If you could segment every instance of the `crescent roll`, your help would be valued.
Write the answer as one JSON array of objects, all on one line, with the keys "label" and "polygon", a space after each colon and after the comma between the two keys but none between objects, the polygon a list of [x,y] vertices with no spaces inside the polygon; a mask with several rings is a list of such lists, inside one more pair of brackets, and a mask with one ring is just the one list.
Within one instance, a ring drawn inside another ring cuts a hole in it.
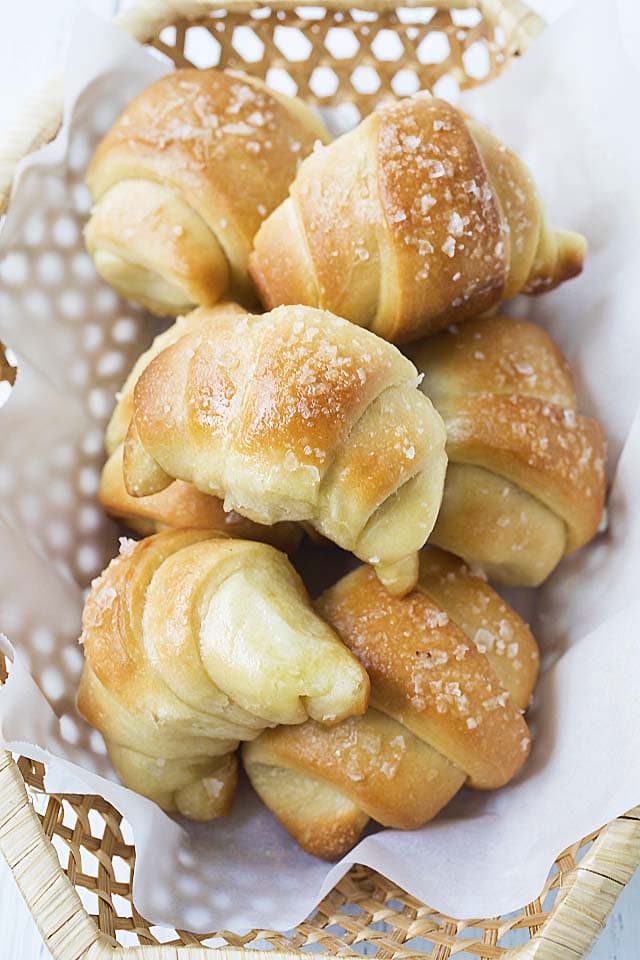
[{"label": "crescent roll", "polygon": [[193,528],[221,532],[238,538],[261,540],[290,553],[298,547],[303,531],[297,524],[279,523],[272,526],[257,524],[233,511],[225,511],[220,498],[202,492],[191,484],[177,480],[161,492],[145,497],[132,497],[126,489],[123,472],[123,447],[133,410],[133,393],[136,382],[153,358],[185,334],[206,323],[215,322],[216,318],[245,316],[245,311],[234,303],[220,303],[211,308],[200,308],[185,317],[179,317],[169,329],[155,338],[150,347],[137,361],[117,397],[117,403],[107,428],[105,444],[108,457],[101,474],[98,498],[107,512],[136,532],[144,536],[169,528]]},{"label": "crescent roll", "polygon": [[263,219],[285,198],[300,160],[310,152],[315,141],[329,139],[323,124],[303,102],[271,90],[255,78],[214,70],[180,69],[151,84],[126,107],[97,149],[85,177],[95,202],[85,233],[87,247],[101,276],[124,296],[161,315],[178,315],[198,305],[211,305],[226,295],[254,301],[246,267],[253,237]]},{"label": "crescent roll", "polygon": [[517,293],[538,293],[580,273],[585,253],[585,239],[573,233],[554,231],[549,225],[533,180],[523,162],[485,129],[442,100],[421,96],[402,100],[371,114],[357,128],[309,156],[301,165],[286,200],[266,219],[257,233],[249,263],[250,273],[267,309],[283,303],[302,303],[329,309],[393,342],[408,342],[485,311]]},{"label": "crescent roll", "polygon": [[563,555],[581,547],[597,533],[604,507],[606,442],[600,423],[576,413],[577,403],[570,370],[558,347],[545,331],[530,323],[501,316],[480,318],[450,329],[413,347],[410,355],[424,376],[422,388],[442,415],[447,431],[448,468],[443,503],[430,541],[485,569],[495,580],[514,585],[537,586],[551,573]]},{"label": "crescent roll", "polygon": [[414,592],[400,599],[389,594],[365,565],[347,575],[318,599],[317,608],[367,670],[371,681],[371,705],[367,713],[326,729],[311,720],[300,726],[267,731],[243,747],[243,763],[254,788],[281,823],[306,851],[329,860],[342,856],[358,839],[369,819],[402,830],[415,830],[437,814],[464,784],[477,789],[494,789],[507,783],[522,766],[530,750],[530,735],[522,713],[528,704],[537,678],[540,653],[526,624],[491,587],[450,554],[430,548],[421,555],[419,580]]},{"label": "crescent roll", "polygon": [[232,801],[236,775],[235,749],[239,741],[252,738],[269,725],[300,723],[310,717],[324,725],[366,710],[369,682],[365,671],[328,625],[314,612],[302,583],[284,555],[265,544],[229,539],[194,530],[165,532],[128,546],[93,584],[84,609],[82,638],[85,660],[78,701],[81,714],[103,734],[111,758],[124,783],[154,800],[166,810],[175,810],[192,819],[204,820],[226,814]]},{"label": "crescent roll", "polygon": [[394,592],[407,592],[417,578],[417,553],[431,532],[440,505],[446,465],[444,428],[430,401],[419,390],[416,368],[395,348],[374,335],[328,313],[304,307],[282,307],[262,316],[223,316],[186,334],[152,360],[135,384],[132,417],[124,447],[124,476],[129,495],[140,498],[163,490],[175,478],[195,485],[199,490],[224,498],[224,506],[260,524],[305,520],[320,534],[375,566],[379,576]]}]

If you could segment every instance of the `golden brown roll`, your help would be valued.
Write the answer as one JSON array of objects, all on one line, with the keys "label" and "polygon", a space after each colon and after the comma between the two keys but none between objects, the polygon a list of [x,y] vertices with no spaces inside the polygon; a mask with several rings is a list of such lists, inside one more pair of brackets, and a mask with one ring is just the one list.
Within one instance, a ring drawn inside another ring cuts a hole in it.
[{"label": "golden brown roll", "polygon": [[302,537],[302,528],[297,524],[281,523],[270,526],[257,524],[233,511],[225,511],[222,501],[217,497],[201,492],[191,484],[177,480],[159,493],[145,497],[133,497],[127,492],[123,472],[123,445],[131,418],[134,387],[140,375],[152,359],[186,333],[222,317],[242,317],[247,313],[235,304],[222,302],[211,308],[200,308],[183,317],[179,317],[169,329],[155,338],[149,349],[138,359],[117,397],[117,403],[107,428],[105,444],[108,457],[101,474],[98,497],[107,512],[136,532],[144,536],[169,528],[193,528],[221,532],[238,538],[261,540],[290,553],[296,549]]},{"label": "golden brown roll", "polygon": [[443,503],[430,541],[484,568],[491,577],[508,584],[536,586],[550,574],[563,555],[581,547],[596,534],[604,508],[606,441],[599,422],[576,414],[577,403],[570,370],[558,347],[547,333],[531,323],[498,316],[472,320],[459,328],[453,327],[413,347],[409,354],[425,377],[421,385],[445,420],[449,461]]},{"label": "golden brown roll", "polygon": [[95,202],[85,233],[87,246],[100,275],[122,295],[161,315],[178,315],[198,305],[211,305],[225,295],[254,302],[246,270],[252,240],[262,220],[284,199],[301,159],[311,151],[315,141],[329,139],[321,122],[303,102],[272,91],[256,78],[214,70],[180,69],[151,84],[128,105],[98,147],[87,172],[87,182]]},{"label": "golden brown roll", "polygon": [[260,524],[305,520],[321,534],[375,566],[378,574],[394,592],[407,592],[417,577],[417,554],[433,527],[440,502],[446,466],[444,428],[431,403],[418,389],[417,370],[398,350],[374,335],[328,313],[304,307],[283,307],[262,316],[224,316],[187,334],[152,360],[135,384],[132,417],[124,447],[124,475],[128,493],[138,498],[162,491],[174,478],[193,484],[200,490],[223,498],[225,506]]},{"label": "golden brown roll", "polygon": [[550,289],[581,271],[586,245],[581,235],[551,230],[531,175],[519,158],[479,125],[443,101],[421,96],[405,99],[371,114],[354,130],[312,154],[301,166],[286,198],[256,233],[249,271],[267,309],[283,303],[302,303],[329,309],[393,342],[411,341],[485,311],[519,292],[535,293]]},{"label": "golden brown roll", "polygon": [[282,824],[306,851],[329,860],[341,856],[356,842],[369,819],[404,831],[418,828],[438,813],[464,784],[483,790],[502,786],[518,772],[530,751],[530,735],[522,714],[530,699],[538,673],[538,648],[526,624],[491,587],[452,555],[431,548],[422,553],[417,589],[402,599],[389,594],[365,565],[345,577],[321,596],[316,607],[365,667],[371,680],[371,705],[367,713],[326,729],[311,720],[298,727],[269,730],[243,747],[243,763],[254,788]]},{"label": "golden brown roll", "polygon": [[204,531],[169,531],[129,545],[94,582],[84,609],[82,638],[85,656],[78,701],[81,714],[103,734],[112,760],[124,783],[163,806],[194,819],[211,819],[229,811],[236,779],[235,749],[239,740],[251,739],[268,725],[301,723],[310,716],[323,725],[366,710],[370,682],[363,668],[312,608],[303,585],[284,555],[264,544],[213,536]]}]

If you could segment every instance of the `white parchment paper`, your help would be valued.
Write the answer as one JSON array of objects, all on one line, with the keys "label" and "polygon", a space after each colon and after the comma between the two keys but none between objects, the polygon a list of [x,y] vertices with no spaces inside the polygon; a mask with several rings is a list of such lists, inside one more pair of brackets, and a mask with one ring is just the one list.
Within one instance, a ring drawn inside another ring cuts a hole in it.
[{"label": "white parchment paper", "polygon": [[100,792],[123,813],[133,829],[137,851],[134,896],[138,910],[152,922],[194,930],[268,928],[287,929],[301,921],[355,861],[370,865],[431,906],[460,917],[497,915],[520,907],[539,893],[554,856],[565,846],[640,801],[639,733],[640,727],[640,591],[640,514],[635,506],[640,462],[640,330],[636,316],[640,297],[640,185],[638,181],[637,68],[631,63],[629,29],[591,0],[561,18],[504,78],[468,97],[465,104],[522,154],[533,170],[554,222],[584,232],[591,250],[583,277],[540,299],[519,301],[508,308],[547,325],[566,350],[575,374],[583,410],[603,419],[611,442],[609,527],[590,548],[565,561],[543,590],[525,595],[547,668],[539,687],[532,719],[537,733],[532,757],[520,779],[498,793],[463,792],[436,820],[417,832],[380,831],[367,836],[343,862],[331,868],[301,852],[243,783],[231,818],[212,825],[180,824],[115,782],[100,738],[77,717],[73,706],[82,657],[77,644],[84,587],[117,549],[117,530],[95,505],[104,426],[115,393],[136,356],[148,343],[158,323],[120,300],[98,280],[79,236],[90,202],[81,177],[94,145],[129,98],[168,68],[113,28],[84,12],[76,23],[69,53],[65,125],[57,139],[23,164],[0,239],[0,338],[14,350],[20,370],[16,385],[0,416],[0,628],[9,638],[1,643],[12,662],[9,680],[0,693],[0,741],[10,749],[47,762],[47,788],[56,792]]}]

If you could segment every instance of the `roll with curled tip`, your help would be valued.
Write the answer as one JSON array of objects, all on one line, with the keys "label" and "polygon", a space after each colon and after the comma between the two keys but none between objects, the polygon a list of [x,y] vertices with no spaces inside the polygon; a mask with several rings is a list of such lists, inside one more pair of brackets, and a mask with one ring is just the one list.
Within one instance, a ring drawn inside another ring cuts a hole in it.
[{"label": "roll with curled tip", "polygon": [[337,859],[354,845],[370,818],[387,827],[415,830],[436,815],[465,783],[475,789],[495,789],[507,783],[521,768],[530,750],[530,735],[522,713],[529,703],[538,673],[539,652],[528,626],[497,593],[458,559],[434,548],[421,554],[419,580],[414,592],[402,598],[391,596],[364,565],[345,577],[319,597],[316,607],[368,671],[371,682],[370,708],[364,716],[353,717],[327,730],[311,721],[298,727],[271,729],[243,747],[243,764],[254,788],[276,817],[306,851],[326,859]]},{"label": "roll with curled tip", "polygon": [[606,440],[598,421],[578,414],[575,391],[569,366],[553,339],[537,325],[501,316],[480,318],[452,328],[414,346],[409,353],[424,377],[421,388],[431,399],[445,421],[449,462],[442,506],[430,541],[484,568],[491,577],[506,584],[536,586],[549,575],[564,555],[578,549],[595,536],[603,515],[606,481],[605,474]]},{"label": "roll with curled tip", "polygon": [[224,506],[260,524],[305,520],[320,534],[375,566],[378,575],[393,592],[407,592],[417,578],[417,554],[433,527],[441,500],[446,465],[444,428],[430,401],[418,389],[417,369],[394,347],[370,333],[326,312],[304,307],[282,307],[262,316],[222,317],[187,334],[152,360],[135,384],[132,416],[124,447],[124,478],[130,496],[144,497],[162,490],[177,478],[224,499]]},{"label": "roll with curled tip", "polygon": [[256,78],[215,70],[180,69],[153,83],[129,103],[96,150],[85,177],[95,203],[85,230],[86,245],[101,276],[124,296],[158,314],[174,316],[200,305],[211,305],[226,295],[253,303],[254,296],[246,270],[252,239],[262,220],[284,199],[300,160],[311,151],[316,140],[327,142],[328,134],[319,119],[303,102],[271,90]]},{"label": "roll with curled tip", "polygon": [[215,323],[216,318],[242,317],[246,313],[237,304],[222,302],[211,308],[200,308],[183,317],[179,317],[169,329],[156,337],[147,351],[142,354],[134,366],[117,397],[117,402],[106,431],[105,445],[108,458],[102,470],[98,492],[98,499],[109,514],[143,537],[170,528],[194,528],[221,532],[239,538],[260,540],[292,554],[302,539],[302,528],[297,524],[281,523],[268,526],[257,524],[233,511],[225,511],[222,501],[217,497],[201,492],[191,484],[177,480],[161,492],[147,497],[133,497],[127,492],[123,472],[123,447],[133,410],[133,393],[136,382],[153,358],[185,334],[206,323]]},{"label": "roll with curled tip", "polygon": [[297,724],[312,716],[319,724],[334,723],[366,709],[370,684],[364,670],[330,627],[314,612],[301,581],[283,554],[264,544],[221,537],[198,531],[169,531],[129,545],[93,584],[84,609],[82,638],[85,658],[78,699],[80,713],[103,734],[111,759],[123,782],[167,809],[200,821],[224,815],[232,802],[237,772],[234,751],[239,741],[254,738],[267,726]]},{"label": "roll with curled tip", "polygon": [[581,272],[586,246],[583,236],[555,230],[549,225],[531,175],[520,159],[480,125],[444,101],[420,96],[404,99],[371,114],[359,126],[303,161],[286,200],[264,221],[255,238],[248,268],[267,309],[283,303],[302,303],[331,310],[395,343],[408,342],[482,313],[518,293],[539,293]]}]

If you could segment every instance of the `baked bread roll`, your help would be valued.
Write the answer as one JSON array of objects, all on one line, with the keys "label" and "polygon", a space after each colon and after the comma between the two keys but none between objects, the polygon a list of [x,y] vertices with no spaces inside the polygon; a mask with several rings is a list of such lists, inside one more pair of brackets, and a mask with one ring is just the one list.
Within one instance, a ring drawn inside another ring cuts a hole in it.
[{"label": "baked bread roll", "polygon": [[519,158],[479,125],[442,100],[420,97],[404,99],[370,115],[355,129],[309,157],[300,167],[287,199],[267,218],[257,233],[248,267],[267,309],[282,303],[302,303],[328,309],[396,343],[411,341],[485,311],[517,293],[536,293],[549,289],[580,272],[585,254],[585,239],[573,233],[556,232],[548,224],[531,175]]},{"label": "baked bread roll", "polygon": [[303,585],[284,555],[264,544],[212,536],[202,531],[169,531],[128,546],[94,582],[84,609],[82,639],[85,656],[78,701],[81,714],[103,734],[111,758],[124,783],[169,809],[202,821],[228,812],[236,777],[235,749],[239,740],[251,739],[268,725],[301,723],[310,716],[323,725],[366,710],[369,682],[364,669],[312,608]]},{"label": "baked bread roll", "polygon": [[464,784],[480,789],[500,788],[518,772],[530,751],[530,734],[521,713],[528,706],[540,663],[537,646],[526,624],[491,587],[451,555],[430,548],[421,554],[419,583],[414,591],[402,599],[389,594],[365,565],[346,576],[321,596],[316,607],[367,669],[371,682],[371,706],[366,714],[326,729],[311,721],[297,727],[269,730],[243,748],[243,763],[254,788],[282,824],[306,851],[327,859],[338,858],[354,845],[370,817],[385,826],[406,830],[418,828],[438,813]]},{"label": "baked bread roll", "polygon": [[537,586],[550,574],[563,555],[581,547],[597,533],[604,507],[606,441],[599,422],[576,414],[577,403],[569,366],[551,337],[537,325],[501,316],[480,318],[448,330],[415,346],[409,353],[420,371],[425,374],[421,387],[440,412],[446,425],[449,463],[443,503],[430,541],[482,567],[495,580],[514,585]]},{"label": "baked bread roll", "polygon": [[211,305],[225,295],[254,302],[246,270],[252,240],[262,220],[284,199],[300,160],[310,152],[315,141],[329,139],[323,124],[303,102],[270,90],[256,78],[214,70],[180,69],[153,83],[128,105],[96,150],[86,176],[95,204],[85,232],[87,247],[101,276],[121,294],[160,315],[178,315],[198,305]]},{"label": "baked bread roll", "polygon": [[280,523],[270,526],[257,524],[233,511],[225,511],[222,501],[216,497],[202,492],[192,485],[178,480],[159,493],[146,497],[133,497],[127,492],[123,474],[123,446],[131,418],[135,383],[152,359],[186,333],[221,317],[241,317],[246,313],[236,304],[222,302],[211,308],[200,308],[185,317],[179,317],[169,329],[155,338],[150,347],[137,361],[117,397],[117,403],[107,428],[105,444],[108,458],[102,470],[97,498],[109,514],[143,536],[155,533],[167,528],[193,528],[221,532],[238,538],[261,540],[290,553],[298,547],[303,531],[298,524]]},{"label": "baked bread roll", "polygon": [[221,317],[192,331],[154,358],[139,378],[134,389],[132,417],[124,447],[124,475],[128,492],[136,498],[159,492],[177,478],[224,499],[224,506],[260,524],[303,520],[327,538],[375,566],[379,576],[394,592],[407,592],[417,578],[417,553],[431,532],[440,503],[446,466],[444,427],[430,401],[418,390],[416,368],[395,348],[374,335],[328,313],[304,307],[282,307],[262,316]]}]

